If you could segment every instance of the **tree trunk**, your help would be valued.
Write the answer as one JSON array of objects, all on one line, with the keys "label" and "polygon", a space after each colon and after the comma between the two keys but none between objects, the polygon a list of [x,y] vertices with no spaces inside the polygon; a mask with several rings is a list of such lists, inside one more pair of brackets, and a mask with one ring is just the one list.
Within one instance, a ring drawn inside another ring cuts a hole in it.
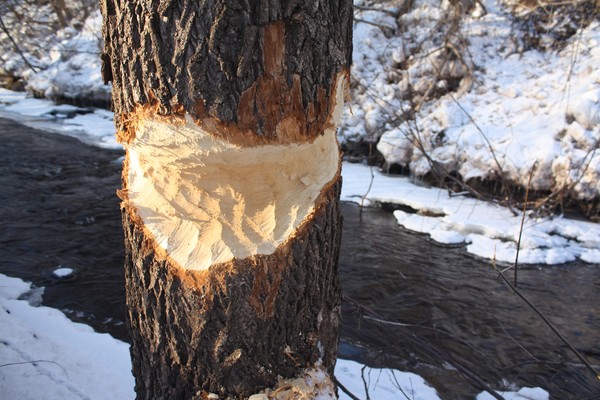
[{"label": "tree trunk", "polygon": [[68,25],[68,20],[70,19],[70,15],[69,11],[66,6],[64,0],[51,0],[51,5],[57,16],[61,27],[63,28]]},{"label": "tree trunk", "polygon": [[104,47],[102,74],[105,82],[112,81],[117,134],[127,151],[123,172],[122,209],[126,251],[125,269],[136,393],[139,399],[186,399],[215,393],[224,398],[242,398],[277,384],[278,377],[292,378],[317,364],[333,375],[337,348],[340,296],[337,267],[341,228],[339,201],[341,163],[336,133],[346,91],[351,54],[352,0],[172,1],[130,1],[102,0]]}]

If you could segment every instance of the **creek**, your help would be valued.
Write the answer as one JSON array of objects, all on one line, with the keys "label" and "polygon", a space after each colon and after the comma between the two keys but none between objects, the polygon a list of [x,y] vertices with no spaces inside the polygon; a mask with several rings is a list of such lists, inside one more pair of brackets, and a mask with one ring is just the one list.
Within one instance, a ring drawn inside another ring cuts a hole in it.
[{"label": "creek", "polygon": [[[489,261],[472,257],[461,247],[440,246],[422,235],[401,230],[389,211],[372,207],[361,210],[355,204],[343,203],[344,229],[339,268],[344,299],[342,309],[343,321],[339,351],[340,357],[356,360],[374,367],[393,367],[418,373],[437,389],[442,399],[473,399],[482,389],[482,381],[498,390],[502,385],[539,386],[550,392],[553,399],[600,399],[600,383],[534,313],[498,276]],[[120,151],[105,150],[86,145],[72,138],[35,130],[0,118],[0,273],[25,279],[44,289],[43,304],[61,309],[73,320],[89,324],[98,330],[126,341],[122,238],[118,199],[115,194],[120,184]],[[521,266],[517,288],[540,308],[572,344],[597,368],[600,361],[600,268],[582,262],[555,266]],[[74,268],[75,274],[65,279],[56,278],[51,272],[59,266]]]}]

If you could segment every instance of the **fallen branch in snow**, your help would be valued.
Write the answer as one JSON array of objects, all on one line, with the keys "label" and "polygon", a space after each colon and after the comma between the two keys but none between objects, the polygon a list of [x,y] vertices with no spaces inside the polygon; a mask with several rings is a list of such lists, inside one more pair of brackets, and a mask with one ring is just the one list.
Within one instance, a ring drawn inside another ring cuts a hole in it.
[{"label": "fallen branch in snow", "polygon": [[35,366],[36,363],[49,363],[54,364],[61,368],[65,374],[66,375],[68,376],[68,373],[64,367],[58,363],[54,361],[48,360],[31,360],[33,361],[14,362],[12,363],[0,364],[0,368],[10,366],[22,365],[26,364],[30,364]]},{"label": "fallen branch in snow", "polygon": [[395,30],[393,27],[383,24],[354,17],[354,21],[357,22],[363,23],[378,27],[379,28],[385,31],[389,31],[393,32]]},{"label": "fallen branch in snow", "polygon": [[334,376],[333,379],[334,382],[338,388],[339,388],[345,393],[353,400],[361,400],[350,391]]},{"label": "fallen branch in snow", "polygon": [[389,15],[395,18],[396,18],[400,17],[401,13],[402,12],[397,11],[393,11],[386,9],[379,8],[366,6],[356,5],[355,3],[354,8],[354,9],[360,11],[372,11],[381,12],[385,14]]}]

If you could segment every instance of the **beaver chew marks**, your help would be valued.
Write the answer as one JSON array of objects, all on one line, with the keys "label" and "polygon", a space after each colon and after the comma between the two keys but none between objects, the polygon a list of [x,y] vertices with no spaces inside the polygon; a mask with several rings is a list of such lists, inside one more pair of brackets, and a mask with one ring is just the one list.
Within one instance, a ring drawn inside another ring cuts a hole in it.
[{"label": "beaver chew marks", "polygon": [[216,138],[203,130],[191,120],[178,126],[156,118],[148,118],[139,123],[136,137],[128,146],[129,168],[127,175],[128,200],[160,247],[184,269],[203,270],[214,264],[245,258],[259,254],[266,255],[274,253],[278,246],[288,240],[303,221],[310,216],[322,188],[336,176],[339,166],[339,153],[335,129],[328,129],[312,143],[241,147]]}]

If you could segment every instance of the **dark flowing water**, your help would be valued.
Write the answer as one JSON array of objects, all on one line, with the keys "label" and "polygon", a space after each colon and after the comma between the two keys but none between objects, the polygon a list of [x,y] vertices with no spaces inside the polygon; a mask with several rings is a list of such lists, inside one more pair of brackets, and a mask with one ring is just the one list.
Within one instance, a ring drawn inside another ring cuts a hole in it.
[{"label": "dark flowing water", "polygon": [[[15,276],[45,287],[44,304],[60,308],[73,319],[90,324],[100,330],[109,330],[121,339],[128,337],[123,322],[125,314],[124,298],[125,294],[122,266],[124,254],[118,199],[115,193],[120,184],[120,163],[116,161],[124,152],[103,150],[86,145],[73,138],[32,129],[8,120],[0,119],[0,272],[10,276]],[[75,269],[77,275],[71,279],[60,280],[53,277],[52,272],[58,265]]]},{"label": "dark flowing water", "polygon": [[[344,297],[340,355],[376,367],[387,366],[417,372],[433,384],[443,399],[473,399],[484,383],[499,389],[504,382],[524,386],[541,386],[548,390],[554,399],[600,399],[600,383],[520,299],[500,280],[488,261],[472,258],[461,249],[436,245],[424,237],[400,230],[389,212],[366,208],[360,220],[358,206],[343,203],[345,222],[340,268]],[[74,320],[88,323],[96,329],[126,340],[120,218],[115,190],[119,187],[120,152],[103,150],[85,145],[74,139],[33,130],[10,121],[0,119],[0,273],[25,279],[45,288],[44,304],[62,309]],[[520,271],[519,287],[556,325],[570,342],[595,365],[600,364],[600,267],[577,263],[548,267],[529,266]],[[74,277],[62,280],[52,277],[52,271],[59,265],[74,268],[77,272]]]},{"label": "dark flowing water", "polygon": [[[342,344],[340,351],[341,356],[357,357],[373,366],[386,365],[416,371],[436,387],[443,398],[454,399],[472,398],[478,391],[479,379],[496,388],[501,387],[503,379],[519,386],[540,386],[549,391],[554,399],[600,399],[600,381],[594,377],[526,304],[514,294],[493,269],[489,260],[477,259],[468,255],[462,248],[440,246],[421,236],[400,229],[390,213],[377,209],[364,209],[361,221],[356,205],[344,205],[345,225],[340,263],[340,273],[344,295],[342,337],[343,342],[364,344],[364,348]],[[518,289],[539,307],[564,335],[597,369],[600,362],[600,267],[581,263],[572,263],[559,266],[527,266],[519,271]],[[402,323],[410,326],[395,326],[388,322]]]}]

